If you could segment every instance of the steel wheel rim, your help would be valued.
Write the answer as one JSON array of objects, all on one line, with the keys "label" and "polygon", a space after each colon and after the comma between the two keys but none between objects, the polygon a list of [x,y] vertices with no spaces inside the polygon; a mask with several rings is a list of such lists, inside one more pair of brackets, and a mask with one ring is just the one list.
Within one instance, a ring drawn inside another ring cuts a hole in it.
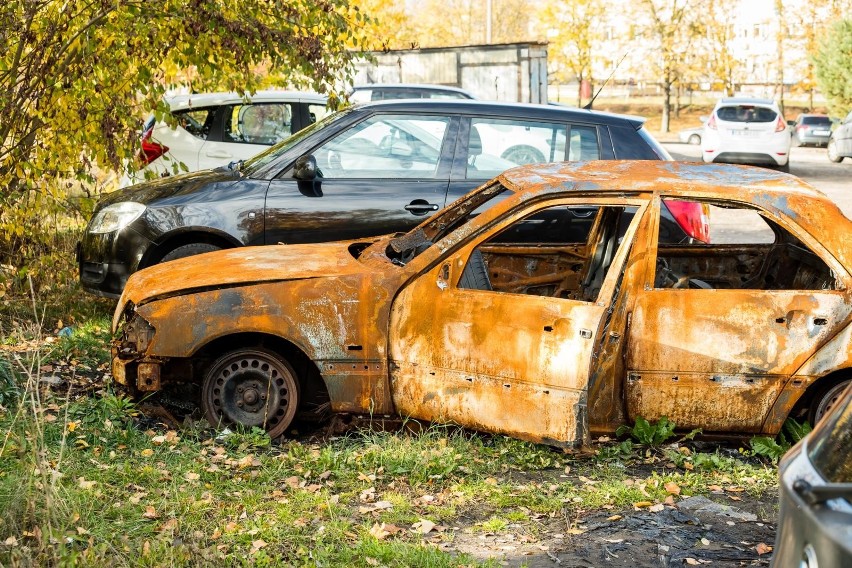
[{"label": "steel wheel rim", "polygon": [[280,435],[286,430],[295,414],[296,384],[292,374],[286,366],[265,353],[255,352],[242,352],[231,355],[217,363],[205,381],[205,406],[209,416],[216,425],[238,425],[263,428],[273,437]]},{"label": "steel wheel rim", "polygon": [[827,391],[820,401],[815,413],[814,418],[815,423],[819,422],[822,418],[832,410],[841,397],[850,382],[847,380],[836,385]]},{"label": "steel wheel rim", "polygon": [[543,159],[535,149],[522,147],[518,147],[510,150],[502,157],[519,165],[538,163],[542,163]]}]

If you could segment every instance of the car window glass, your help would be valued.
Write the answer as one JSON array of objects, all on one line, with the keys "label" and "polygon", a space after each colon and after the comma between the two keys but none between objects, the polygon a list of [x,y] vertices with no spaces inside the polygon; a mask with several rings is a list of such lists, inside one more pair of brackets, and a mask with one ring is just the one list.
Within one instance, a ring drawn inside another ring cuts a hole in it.
[{"label": "car window glass", "polygon": [[752,105],[736,105],[734,106],[724,106],[719,108],[716,112],[718,119],[730,122],[772,122],[776,120],[777,114],[774,110],[764,107],[759,107]]},{"label": "car window glass", "polygon": [[600,159],[600,155],[598,141],[597,128],[584,126],[572,126],[570,132],[570,140],[568,152],[568,161],[574,161],[595,160]]},{"label": "car window glass", "polygon": [[595,301],[622,239],[636,212],[637,207],[562,205],[548,208],[519,220],[474,249],[458,282],[458,288],[517,294],[537,295],[591,302]]},{"label": "car window glass", "polygon": [[202,140],[206,139],[209,133],[212,122],[213,112],[214,109],[188,109],[172,113],[177,119],[179,125],[192,135]]},{"label": "car window glass", "polygon": [[244,105],[235,105],[231,107],[230,117],[226,116],[224,127],[224,140],[229,142],[271,145],[284,140],[292,134],[292,110],[290,104],[274,103],[257,103]]},{"label": "car window glass", "polygon": [[828,126],[831,124],[831,120],[827,117],[812,116],[814,117],[803,117],[801,121],[802,124],[811,125],[819,125]]},{"label": "car window glass", "polygon": [[676,221],[663,212],[659,221],[658,247],[654,283],[656,288],[791,290],[811,290],[834,289],[837,283],[832,272],[823,260],[786,229],[755,209],[743,206],[720,206],[708,203],[710,235],[709,243],[668,242],[665,235]]},{"label": "car window glass", "polygon": [[668,155],[642,127],[638,131],[634,128],[629,126],[609,126],[616,159],[636,159],[647,160],[670,159]]},{"label": "car window glass", "polygon": [[329,112],[328,108],[324,105],[314,104],[309,104],[308,107],[309,119],[309,123],[312,124],[318,121],[323,119]]},{"label": "car window glass", "polygon": [[314,153],[323,178],[434,178],[437,174],[443,141],[449,121],[449,117],[421,116],[380,115],[369,118],[349,128],[315,150]]},{"label": "car window glass", "polygon": [[565,160],[566,150],[566,125],[562,124],[530,121],[483,118],[472,118],[468,140],[468,157],[466,178],[471,179],[489,179],[512,167],[533,163],[560,161]]},{"label": "car window glass", "polygon": [[434,91],[430,93],[429,98],[436,99],[470,99],[465,94],[451,91]]}]

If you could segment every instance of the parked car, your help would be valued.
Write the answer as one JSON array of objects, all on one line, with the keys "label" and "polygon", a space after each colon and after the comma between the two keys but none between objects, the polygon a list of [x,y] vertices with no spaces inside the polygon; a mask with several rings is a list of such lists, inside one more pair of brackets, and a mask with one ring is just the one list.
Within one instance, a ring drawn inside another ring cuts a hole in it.
[{"label": "parked car", "polygon": [[140,138],[141,147],[140,159],[144,167],[122,181],[123,186],[150,178],[187,171],[191,172],[226,165],[230,162],[247,159],[321,119],[327,114],[325,96],[311,93],[275,91],[261,91],[246,97],[236,93],[210,93],[175,96],[167,98],[175,124],[157,120],[152,116],[145,122]]},{"label": "parked car", "polygon": [[828,413],[808,436],[787,453],[780,463],[780,506],[778,527],[771,567],[776,568],[810,568],[852,566],[852,385],[844,389],[840,384],[833,390],[836,394]]},{"label": "parked car", "polygon": [[839,163],[846,157],[852,157],[852,111],[851,111],[836,128],[832,132],[827,145],[827,154],[829,159],[833,162]]},{"label": "parked car", "polygon": [[678,135],[680,143],[686,143],[694,145],[700,145],[704,129],[704,125],[679,131]]},{"label": "parked car", "polygon": [[[79,247],[80,283],[85,290],[117,298],[128,276],[140,268],[198,253],[246,245],[315,242],[366,237],[408,229],[484,181],[515,165],[533,161],[612,159],[671,159],[643,127],[644,119],[548,106],[460,101],[389,101],[355,106],[322,120],[242,164],[165,178],[119,190],[104,197],[97,206]],[[701,210],[680,210],[678,221],[689,231],[684,237],[702,240]],[[319,169],[309,174],[298,168],[299,160],[312,157]]]},{"label": "parked car", "polygon": [[350,91],[349,97],[351,102],[355,103],[387,100],[410,99],[476,99],[477,97],[468,91],[457,87],[441,85],[419,84],[368,84],[356,86]]},{"label": "parked car", "polygon": [[705,126],[701,145],[704,163],[720,162],[757,165],[777,167],[784,171],[789,171],[789,154],[791,143],[787,124],[777,104],[773,100],[748,98],[723,98],[716,105]]},{"label": "parked car", "polygon": [[831,133],[832,123],[831,119],[828,115],[820,114],[801,114],[796,118],[793,135],[793,142],[798,146],[808,145],[827,146]]},{"label": "parked car", "polygon": [[[848,383],[852,366],[852,251],[847,244],[852,222],[825,196],[793,176],[753,168],[651,161],[565,162],[512,168],[406,233],[342,242],[245,248],[208,254],[142,270],[130,277],[113,318],[113,377],[136,395],[150,394],[178,383],[193,384],[210,424],[265,427],[273,437],[285,431],[298,411],[302,417],[331,412],[395,414],[428,421],[441,421],[555,445],[581,444],[592,433],[612,433],[622,424],[665,416],[686,431],[700,427],[706,434],[776,434],[787,417],[804,413],[817,420],[834,385]],[[720,235],[709,244],[671,242],[663,230],[666,203],[704,203],[725,227],[739,220],[753,229],[746,237]]]}]

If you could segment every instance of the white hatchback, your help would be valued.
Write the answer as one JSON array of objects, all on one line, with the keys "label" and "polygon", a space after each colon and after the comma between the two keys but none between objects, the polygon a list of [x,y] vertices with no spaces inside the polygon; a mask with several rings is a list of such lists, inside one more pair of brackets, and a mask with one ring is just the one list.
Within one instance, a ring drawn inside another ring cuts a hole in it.
[{"label": "white hatchback", "polygon": [[325,96],[312,93],[277,91],[261,91],[247,98],[237,93],[211,93],[174,96],[166,99],[177,122],[174,127],[150,117],[145,123],[141,136],[141,151],[139,156],[143,167],[132,175],[123,177],[121,185],[127,185],[153,177],[162,177],[175,173],[215,168],[252,157],[276,143],[321,119],[328,113]]},{"label": "white hatchback", "polygon": [[701,144],[703,162],[721,162],[759,165],[777,167],[784,171],[789,171],[789,158],[791,139],[785,119],[778,106],[774,101],[767,99],[745,98],[723,98],[718,102],[705,126]]}]

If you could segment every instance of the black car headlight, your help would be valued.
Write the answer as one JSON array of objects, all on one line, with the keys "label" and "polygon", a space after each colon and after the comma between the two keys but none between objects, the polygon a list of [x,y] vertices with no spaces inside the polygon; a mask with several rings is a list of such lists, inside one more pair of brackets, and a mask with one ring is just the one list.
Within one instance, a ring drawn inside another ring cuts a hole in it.
[{"label": "black car headlight", "polygon": [[100,210],[91,221],[88,230],[89,232],[98,234],[114,232],[122,229],[137,219],[144,213],[146,206],[143,204],[135,202],[119,202],[107,206]]}]

